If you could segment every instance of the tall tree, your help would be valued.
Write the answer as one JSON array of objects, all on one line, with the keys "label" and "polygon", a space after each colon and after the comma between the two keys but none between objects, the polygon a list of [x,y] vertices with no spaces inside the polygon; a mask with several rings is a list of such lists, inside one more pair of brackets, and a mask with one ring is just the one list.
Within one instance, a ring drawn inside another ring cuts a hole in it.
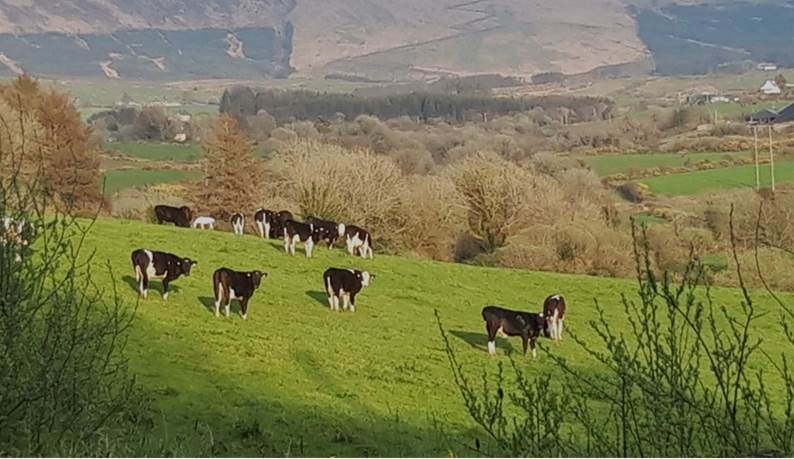
[{"label": "tall tree", "polygon": [[13,158],[5,161],[5,167],[12,163],[26,180],[36,179],[38,184],[53,198],[56,204],[72,207],[83,208],[96,205],[102,198],[98,184],[100,178],[98,152],[98,147],[91,137],[91,130],[82,120],[72,100],[68,95],[53,87],[43,89],[37,81],[27,75],[22,75],[9,84],[0,85],[0,97],[3,107],[0,114],[0,158]]},{"label": "tall tree", "polygon": [[226,114],[219,117],[203,145],[202,163],[205,175],[204,180],[195,185],[192,193],[197,206],[203,212],[207,212],[219,219],[227,219],[235,212],[250,212],[259,205],[262,194],[263,168],[261,159],[257,157],[255,150],[240,128],[235,118]]}]

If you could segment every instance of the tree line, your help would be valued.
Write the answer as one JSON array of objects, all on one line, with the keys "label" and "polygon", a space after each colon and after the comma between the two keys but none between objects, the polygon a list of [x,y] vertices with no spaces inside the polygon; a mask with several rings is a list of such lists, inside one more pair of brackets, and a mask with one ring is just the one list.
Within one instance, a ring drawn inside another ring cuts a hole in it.
[{"label": "tree line", "polygon": [[477,121],[505,114],[530,111],[537,108],[547,110],[566,109],[568,121],[589,121],[609,118],[614,104],[608,98],[594,97],[546,96],[515,98],[460,94],[444,94],[413,92],[408,94],[402,94],[365,97],[347,94],[331,94],[308,91],[282,91],[269,89],[257,90],[242,85],[225,90],[221,101],[220,112],[232,115],[241,120],[266,111],[280,123],[301,120],[329,119],[341,116],[351,119],[363,114],[376,116],[381,119],[390,119],[406,116],[421,120],[440,119],[450,122]]}]

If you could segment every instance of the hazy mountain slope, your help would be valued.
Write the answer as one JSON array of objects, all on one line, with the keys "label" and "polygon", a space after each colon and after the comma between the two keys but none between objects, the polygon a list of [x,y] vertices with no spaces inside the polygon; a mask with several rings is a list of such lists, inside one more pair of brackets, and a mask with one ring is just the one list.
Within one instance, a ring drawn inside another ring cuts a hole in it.
[{"label": "hazy mountain slope", "polygon": [[[383,80],[404,80],[442,74],[496,73],[525,76],[551,71],[572,74],[598,70],[613,74],[623,72],[702,73],[736,61],[776,60],[787,62],[789,35],[787,26],[794,10],[781,0],[766,2],[778,6],[762,8],[758,2],[686,0],[675,5],[667,0],[202,0],[0,0],[0,74],[8,75],[25,71],[43,75],[104,76],[111,78],[188,79],[221,77],[232,78],[284,77],[294,70],[302,73]],[[779,46],[764,46],[766,24],[773,24]]]},{"label": "hazy mountain slope", "polygon": [[632,19],[626,11],[621,0],[483,0],[479,1],[441,0],[430,2],[415,0],[392,2],[385,0],[300,0],[289,16],[295,26],[292,65],[299,70],[362,74],[386,79],[408,75],[417,76],[429,72],[470,74],[488,72],[527,75],[548,71],[571,73],[586,72],[597,67],[640,61],[646,57],[645,47],[639,39]]},{"label": "hazy mountain slope", "polygon": [[128,29],[166,29],[235,28],[279,25],[283,17],[294,6],[295,0],[76,0],[0,0],[0,33],[30,33],[53,32],[78,33],[105,32]]}]

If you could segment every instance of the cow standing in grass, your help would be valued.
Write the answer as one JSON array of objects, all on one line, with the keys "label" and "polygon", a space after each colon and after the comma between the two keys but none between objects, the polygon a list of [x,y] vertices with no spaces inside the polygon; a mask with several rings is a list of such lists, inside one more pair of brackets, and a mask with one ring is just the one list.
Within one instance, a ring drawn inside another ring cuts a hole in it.
[{"label": "cow standing in grass", "polygon": [[284,246],[286,253],[294,256],[296,244],[301,241],[304,245],[305,253],[307,257],[311,257],[315,243],[322,238],[321,232],[311,224],[304,223],[291,220],[287,220],[284,225],[283,231],[284,237]]},{"label": "cow standing in grass", "polygon": [[337,239],[344,236],[346,228],[344,224],[338,224],[332,221],[322,219],[311,216],[306,218],[306,223],[310,223],[316,228],[317,228],[320,234],[320,240],[324,240],[328,242],[328,247],[331,248]]},{"label": "cow standing in grass", "polygon": [[361,257],[368,258],[373,258],[372,242],[370,233],[364,229],[353,225],[349,225],[344,230],[347,249],[350,255],[354,255],[357,251]]},{"label": "cow standing in grass", "polygon": [[547,337],[546,323],[542,314],[510,310],[497,306],[485,306],[482,311],[482,316],[486,324],[486,329],[488,336],[488,351],[491,356],[495,355],[496,351],[495,339],[498,332],[507,336],[520,336],[522,340],[524,356],[526,355],[528,347],[532,350],[533,360],[536,356],[536,344],[537,338],[542,334]]},{"label": "cow standing in grass", "polygon": [[9,253],[13,253],[15,262],[22,262],[22,253],[28,245],[30,243],[25,235],[27,225],[25,220],[18,219],[16,220],[10,217],[4,217],[2,223],[0,230],[0,247]]},{"label": "cow standing in grass", "polygon": [[230,306],[231,300],[237,299],[241,307],[241,318],[246,321],[248,314],[248,304],[255,291],[259,288],[262,281],[268,274],[260,271],[242,272],[236,271],[226,268],[220,268],[213,273],[213,283],[215,302],[215,316],[219,317],[220,306],[224,304],[226,317],[230,316]]},{"label": "cow standing in grass", "polygon": [[566,308],[566,304],[564,299],[561,295],[557,294],[546,298],[543,305],[543,314],[546,321],[548,333],[552,340],[557,341],[561,341],[563,331]]},{"label": "cow standing in grass", "polygon": [[192,227],[195,228],[214,230],[215,220],[213,217],[207,216],[197,216],[193,222]]},{"label": "cow standing in grass", "polygon": [[234,213],[231,218],[231,222],[234,234],[239,235],[244,235],[245,220],[245,216],[241,213]]},{"label": "cow standing in grass", "polygon": [[340,298],[342,301],[342,309],[355,312],[355,297],[362,289],[370,284],[370,280],[374,278],[374,274],[364,271],[350,269],[328,268],[323,275],[324,286],[328,297],[329,305],[332,311],[340,311]]},{"label": "cow standing in grass", "polygon": [[283,228],[286,221],[295,219],[290,211],[283,210],[278,212],[261,208],[255,212],[254,219],[254,223],[258,234],[265,239],[277,239],[283,236]]},{"label": "cow standing in grass", "polygon": [[155,205],[154,210],[158,224],[167,223],[172,223],[176,226],[180,227],[189,228],[192,220],[192,212],[190,208],[186,206],[178,207],[163,205]]},{"label": "cow standing in grass", "polygon": [[132,262],[139,288],[139,294],[145,298],[148,296],[148,286],[149,278],[153,278],[162,279],[163,289],[163,299],[167,300],[169,283],[177,279],[182,275],[189,276],[192,266],[197,264],[197,262],[188,258],[182,258],[170,253],[139,249],[132,252],[131,257]]}]

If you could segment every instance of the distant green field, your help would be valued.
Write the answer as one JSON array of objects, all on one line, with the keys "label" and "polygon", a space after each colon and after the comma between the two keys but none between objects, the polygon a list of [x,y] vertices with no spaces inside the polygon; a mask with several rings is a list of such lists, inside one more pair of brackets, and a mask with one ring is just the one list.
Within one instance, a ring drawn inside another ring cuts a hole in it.
[{"label": "distant green field", "polygon": [[131,170],[113,170],[105,172],[104,176],[105,182],[105,194],[110,195],[120,190],[137,186],[142,186],[162,183],[182,181],[195,176],[193,173],[177,170],[143,170],[133,169]]},{"label": "distant green field", "polygon": [[[691,172],[666,176],[654,177],[641,180],[641,182],[649,186],[651,192],[664,195],[690,195],[713,189],[750,188],[755,187],[755,169],[753,165],[731,167]],[[794,161],[787,161],[775,164],[775,171],[776,183],[794,182]],[[771,183],[771,178],[769,165],[761,165],[761,185],[768,187]]]},{"label": "distant green field", "polygon": [[679,167],[705,160],[717,162],[723,159],[743,155],[743,153],[734,153],[717,152],[713,153],[690,153],[686,154],[670,153],[655,153],[620,155],[612,155],[590,156],[582,159],[600,176],[604,176],[636,170],[638,171],[651,168],[664,166]]},{"label": "distant green field", "polygon": [[[471,445],[488,437],[472,423],[452,376],[434,315],[437,308],[459,360],[477,383],[482,371],[495,371],[499,362],[510,368],[505,354],[512,352],[519,367],[530,377],[557,368],[545,352],[553,352],[580,368],[599,368],[594,359],[570,337],[557,346],[544,339],[537,360],[520,356],[520,339],[497,338],[498,357],[488,358],[481,309],[486,303],[537,311],[546,294],[562,292],[570,306],[565,329],[596,351],[604,346],[588,323],[598,317],[593,299],[597,297],[616,333],[629,332],[620,294],[637,295],[635,281],[468,266],[377,254],[373,260],[349,257],[343,250],[318,247],[314,258],[285,256],[279,241],[263,241],[249,235],[240,237],[224,231],[202,231],[123,220],[99,219],[85,242],[97,263],[108,263],[115,275],[119,298],[129,307],[138,300],[129,254],[139,247],[173,252],[199,261],[190,275],[174,281],[168,301],[160,299],[161,281],[152,281],[149,298],[140,302],[127,346],[130,365],[141,387],[149,392],[158,411],[153,442],[179,439],[184,446],[178,455],[201,454],[211,443],[217,456],[393,456],[480,456]],[[214,317],[212,274],[221,265],[240,270],[260,269],[269,274],[251,300],[248,321],[242,321],[235,301],[230,318]],[[357,312],[333,313],[328,308],[321,273],[330,266],[371,270],[378,276],[357,298]],[[785,339],[776,314],[765,314],[754,326],[763,333],[763,347],[768,350],[784,348]],[[715,305],[736,305],[740,298],[735,289],[713,289]],[[766,293],[754,293],[759,312],[778,310]],[[107,270],[99,269],[94,280],[110,293],[112,280]],[[785,392],[776,380],[770,380],[770,389],[775,395]],[[757,370],[770,364],[760,357],[749,364]],[[517,383],[509,375],[504,382],[511,388]],[[784,301],[791,302],[794,296],[784,294]]]},{"label": "distant green field", "polygon": [[116,150],[128,156],[133,157],[151,160],[164,161],[194,161],[198,159],[201,154],[201,147],[197,145],[187,145],[160,143],[118,142],[120,143],[105,144],[105,150]]}]

